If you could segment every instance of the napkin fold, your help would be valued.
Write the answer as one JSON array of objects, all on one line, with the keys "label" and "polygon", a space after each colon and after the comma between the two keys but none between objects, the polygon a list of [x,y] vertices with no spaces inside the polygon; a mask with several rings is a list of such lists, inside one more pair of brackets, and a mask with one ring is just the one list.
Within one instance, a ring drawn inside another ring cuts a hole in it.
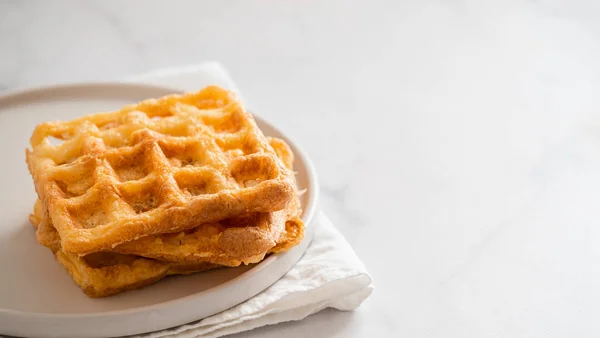
[{"label": "napkin fold", "polygon": [[[355,310],[373,291],[372,280],[362,263],[345,239],[322,212],[318,212],[309,226],[316,227],[313,240],[298,263],[278,281],[254,297],[232,308],[207,318],[174,328],[135,336],[141,338],[161,338],[166,337],[175,338],[216,337],[246,331],[259,327],[283,322],[300,320],[321,310],[329,307],[344,311]],[[183,90],[196,90],[210,84],[215,84],[240,94],[237,88],[226,70],[218,62],[208,62],[203,64],[160,70],[129,78],[124,81],[137,82],[167,86]]]}]

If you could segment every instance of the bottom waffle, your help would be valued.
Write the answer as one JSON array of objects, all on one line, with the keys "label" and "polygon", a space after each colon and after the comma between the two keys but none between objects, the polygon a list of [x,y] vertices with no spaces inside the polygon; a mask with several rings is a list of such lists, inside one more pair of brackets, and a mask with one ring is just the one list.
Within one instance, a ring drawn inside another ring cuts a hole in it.
[{"label": "bottom waffle", "polygon": [[[179,262],[168,262],[131,255],[121,254],[110,252],[100,252],[82,256],[62,251],[60,247],[60,238],[57,231],[50,225],[46,223],[45,218],[38,216],[44,212],[41,203],[36,203],[35,211],[30,217],[30,221],[36,228],[45,227],[48,231],[43,232],[44,237],[39,239],[41,243],[50,248],[58,261],[67,271],[78,286],[90,297],[105,297],[126,291],[140,288],[152,284],[168,275],[185,274],[203,271],[223,266],[208,262],[191,263]],[[280,252],[285,251],[302,241],[304,224],[298,220],[288,220],[285,226],[286,230],[276,245],[268,252]]]}]

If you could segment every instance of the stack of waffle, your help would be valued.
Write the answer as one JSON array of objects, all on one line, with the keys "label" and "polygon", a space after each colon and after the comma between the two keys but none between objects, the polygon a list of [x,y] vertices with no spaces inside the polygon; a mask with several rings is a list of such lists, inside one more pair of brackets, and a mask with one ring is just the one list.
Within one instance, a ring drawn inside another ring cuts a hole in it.
[{"label": "stack of waffle", "polygon": [[258,262],[270,253],[287,251],[303,239],[304,226],[299,218],[301,209],[292,169],[294,155],[286,143],[279,139],[266,137],[232,93],[217,87],[208,87],[198,92],[147,100],[114,112],[89,115],[70,121],[49,122],[38,125],[31,138],[31,148],[26,151],[27,162],[39,198],[29,219],[35,227],[38,242],[51,249],[58,261],[89,297],[102,297],[149,285],[168,275],[192,273],[223,266],[231,267]]}]

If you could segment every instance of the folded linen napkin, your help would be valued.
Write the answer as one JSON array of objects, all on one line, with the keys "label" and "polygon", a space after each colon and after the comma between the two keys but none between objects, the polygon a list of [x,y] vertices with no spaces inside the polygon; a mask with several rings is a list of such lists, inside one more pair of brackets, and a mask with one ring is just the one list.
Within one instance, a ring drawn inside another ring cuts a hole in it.
[{"label": "folded linen napkin", "polygon": [[[327,217],[322,212],[317,212],[310,226],[316,227],[314,237],[309,247],[297,264],[278,281],[254,297],[232,308],[207,318],[178,327],[141,335],[135,337],[153,338],[172,337],[180,338],[203,337],[214,337],[246,331],[259,327],[289,321],[300,320],[327,307],[348,311],[356,309],[373,291],[372,280],[361,262],[345,239],[334,227]],[[184,90],[195,90],[210,84],[215,84],[239,93],[234,83],[221,65],[213,62],[192,66],[160,70],[125,80],[173,87]]]}]

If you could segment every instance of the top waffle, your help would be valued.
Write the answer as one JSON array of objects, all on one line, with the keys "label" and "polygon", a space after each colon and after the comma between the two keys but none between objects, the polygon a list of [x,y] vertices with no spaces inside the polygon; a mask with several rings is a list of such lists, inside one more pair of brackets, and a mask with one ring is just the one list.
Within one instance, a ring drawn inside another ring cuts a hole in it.
[{"label": "top waffle", "polygon": [[[283,209],[296,193],[292,173],[278,158],[250,114],[246,112],[231,93],[217,87],[208,87],[200,92],[148,100],[124,108],[119,111],[91,115],[66,122],[48,122],[37,126],[31,138],[32,149],[27,151],[27,161],[38,195],[47,209],[53,223],[60,235],[62,248],[66,252],[84,254],[112,248],[117,245],[141,237],[154,234],[187,230],[201,224],[253,212],[271,212]],[[60,145],[52,145],[50,138],[62,140]]]}]

